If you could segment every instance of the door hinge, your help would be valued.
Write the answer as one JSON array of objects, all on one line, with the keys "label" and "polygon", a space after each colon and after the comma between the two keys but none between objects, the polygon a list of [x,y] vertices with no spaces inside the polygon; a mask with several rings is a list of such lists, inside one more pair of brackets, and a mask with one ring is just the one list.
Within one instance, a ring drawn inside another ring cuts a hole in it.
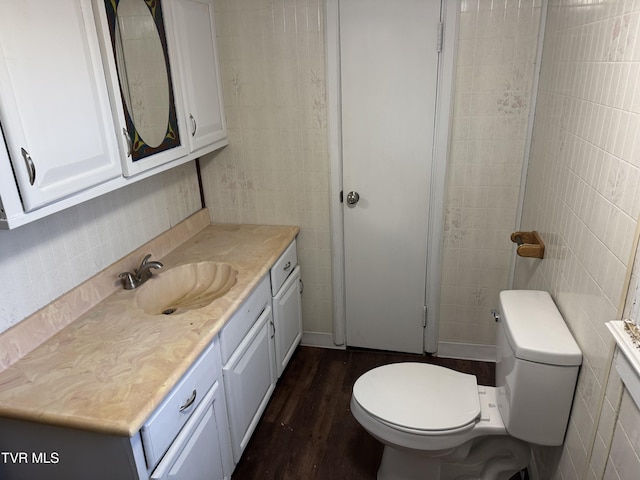
[{"label": "door hinge", "polygon": [[444,27],[444,23],[439,21],[438,25],[437,38],[437,52],[440,53],[442,52],[443,46]]},{"label": "door hinge", "polygon": [[427,322],[427,307],[425,304],[423,307],[423,314],[422,327],[425,328],[426,328]]},{"label": "door hinge", "polygon": [[339,199],[340,203],[343,203],[344,199],[343,198],[343,191],[341,190],[339,194]]}]

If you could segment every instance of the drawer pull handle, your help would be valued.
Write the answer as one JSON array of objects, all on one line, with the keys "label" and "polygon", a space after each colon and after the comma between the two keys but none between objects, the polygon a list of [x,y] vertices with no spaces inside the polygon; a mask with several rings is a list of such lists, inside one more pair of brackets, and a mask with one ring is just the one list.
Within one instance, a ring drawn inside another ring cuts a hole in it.
[{"label": "drawer pull handle", "polygon": [[284,271],[288,271],[291,267],[292,266],[290,261],[288,262],[287,262],[283,269]]},{"label": "drawer pull handle", "polygon": [[184,404],[180,407],[179,411],[182,412],[189,408],[195,401],[196,399],[197,393],[195,389],[194,389],[191,395]]}]

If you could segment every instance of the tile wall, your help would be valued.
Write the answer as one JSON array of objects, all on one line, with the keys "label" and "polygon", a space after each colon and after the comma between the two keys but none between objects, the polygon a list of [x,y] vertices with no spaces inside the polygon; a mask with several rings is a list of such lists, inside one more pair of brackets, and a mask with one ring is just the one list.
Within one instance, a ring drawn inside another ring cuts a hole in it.
[{"label": "tile wall", "polygon": [[532,88],[541,10],[541,0],[504,1],[488,0],[463,0],[461,4],[455,97],[445,216],[442,285],[440,313],[440,341],[494,345],[495,323],[489,311],[498,307],[498,293],[507,287],[513,248],[509,238],[515,228]]},{"label": "tile wall", "polygon": [[303,300],[303,327],[306,332],[332,333],[329,196],[329,170],[326,115],[323,1],[319,0],[214,0],[223,86],[230,145],[203,161],[203,176],[206,202],[214,222],[239,223],[294,224],[302,227],[298,242],[299,257],[305,288]]},{"label": "tile wall", "polygon": [[[604,471],[603,477],[597,477],[593,474],[588,478],[602,478],[606,480],[631,480],[638,477],[640,470],[640,410],[627,390],[622,390],[622,396],[609,453],[606,457],[607,462]],[[600,471],[600,464],[593,466]]]},{"label": "tile wall", "polygon": [[194,165],[191,163],[171,170],[11,231],[0,230],[0,332],[4,331],[130,252],[189,216],[201,207]]},{"label": "tile wall", "polygon": [[[619,480],[629,478],[635,478],[640,470],[640,410],[624,385],[617,371],[615,359],[609,370],[609,375],[598,423],[593,441],[593,447],[588,469],[585,475],[588,479],[596,479]],[[640,256],[636,245],[636,251],[623,311],[623,318],[639,321],[638,312],[638,293],[637,289],[640,271]],[[621,351],[617,351],[616,355],[622,355]]]},{"label": "tile wall", "polygon": [[[515,288],[549,289],[585,355],[566,439],[557,470],[549,459],[553,457],[540,449],[536,453],[545,478],[578,479],[601,479],[605,469],[608,478],[637,478],[637,469],[630,474],[626,467],[637,463],[638,416],[624,399],[609,458],[613,426],[618,410],[616,389],[620,384],[614,371],[608,376],[613,341],[604,323],[619,316],[625,289],[625,282],[640,205],[640,139],[638,133],[640,106],[640,34],[640,3],[631,1],[550,0],[544,44],[541,74],[526,190],[522,228],[538,230],[547,246],[544,260],[519,259],[516,268]],[[630,442],[634,438],[634,448],[626,448],[623,433]],[[626,419],[634,419],[635,424],[626,425]],[[625,449],[614,452],[619,445]]]}]

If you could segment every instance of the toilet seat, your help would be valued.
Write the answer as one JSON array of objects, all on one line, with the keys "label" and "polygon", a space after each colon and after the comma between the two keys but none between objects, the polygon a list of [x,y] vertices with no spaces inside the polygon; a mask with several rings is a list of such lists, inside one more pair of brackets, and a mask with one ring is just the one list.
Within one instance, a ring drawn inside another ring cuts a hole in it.
[{"label": "toilet seat", "polygon": [[353,389],[353,399],[370,415],[389,427],[405,432],[422,435],[445,435],[470,430],[477,422],[481,410],[476,377],[431,364],[406,362],[386,365],[372,369],[360,377],[355,383]]}]

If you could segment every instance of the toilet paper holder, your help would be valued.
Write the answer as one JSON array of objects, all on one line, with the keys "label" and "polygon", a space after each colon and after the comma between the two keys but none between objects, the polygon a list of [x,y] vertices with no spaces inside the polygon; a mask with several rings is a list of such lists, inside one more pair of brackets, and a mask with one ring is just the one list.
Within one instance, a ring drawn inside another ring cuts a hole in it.
[{"label": "toilet paper holder", "polygon": [[544,255],[545,246],[537,231],[526,232],[518,231],[511,234],[510,238],[512,242],[517,244],[517,254],[522,257],[537,258],[542,259]]}]

